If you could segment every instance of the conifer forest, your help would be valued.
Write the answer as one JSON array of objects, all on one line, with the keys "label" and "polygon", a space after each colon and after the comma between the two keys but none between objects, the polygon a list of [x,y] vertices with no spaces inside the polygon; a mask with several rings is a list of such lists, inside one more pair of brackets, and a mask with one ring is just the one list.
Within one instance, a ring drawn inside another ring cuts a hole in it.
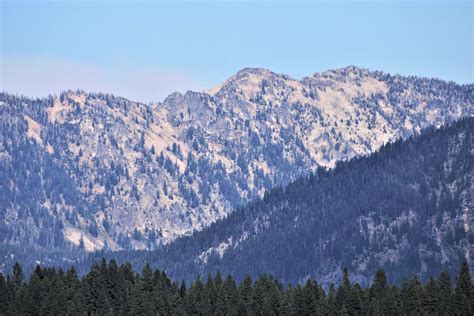
[{"label": "conifer forest", "polygon": [[326,290],[315,279],[309,279],[303,284],[284,284],[270,275],[262,274],[255,281],[247,275],[239,285],[231,275],[223,275],[219,272],[204,278],[198,277],[190,284],[171,280],[164,271],[154,270],[147,263],[141,273],[136,273],[130,263],[119,265],[113,260],[107,261],[103,258],[100,263],[94,263],[86,275],[79,277],[73,266],[67,270],[37,267],[31,275],[26,278],[19,263],[15,264],[11,273],[6,276],[0,275],[0,315],[467,315],[472,315],[474,304],[474,289],[468,264],[464,260],[454,281],[447,272],[442,272],[438,278],[431,278],[423,285],[417,275],[405,278],[400,286],[388,284],[385,271],[381,268],[375,273],[370,287],[364,288],[357,283],[351,282],[349,271],[345,268],[339,286],[330,285]]}]

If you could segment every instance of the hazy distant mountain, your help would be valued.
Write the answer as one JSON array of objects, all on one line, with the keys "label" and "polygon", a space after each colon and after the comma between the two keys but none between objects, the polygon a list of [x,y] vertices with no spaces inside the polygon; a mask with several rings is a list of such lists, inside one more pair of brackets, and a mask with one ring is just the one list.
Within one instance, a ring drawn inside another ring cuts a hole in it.
[{"label": "hazy distant mountain", "polygon": [[70,251],[77,249],[152,249],[163,243],[213,222],[276,185],[284,184],[321,166],[332,167],[336,161],[373,152],[389,141],[408,136],[426,126],[448,124],[459,118],[474,115],[474,85],[460,85],[435,79],[396,76],[353,67],[323,72],[298,80],[263,69],[244,69],[217,87],[205,92],[174,93],[161,103],[146,105],[110,95],[68,91],[55,98],[32,99],[1,93],[0,98],[0,237],[5,255],[26,250],[31,246],[36,249]]},{"label": "hazy distant mountain", "polygon": [[286,186],[273,189],[261,200],[255,201],[189,237],[181,238],[155,252],[114,253],[109,256],[123,260],[132,260],[137,267],[149,262],[164,269],[175,278],[193,279],[198,275],[205,276],[218,270],[242,280],[247,273],[254,277],[268,272],[284,282],[301,283],[313,276],[324,285],[341,280],[343,267],[349,267],[353,279],[363,284],[369,284],[375,271],[381,267],[385,268],[391,282],[402,283],[402,278],[416,273],[424,280],[431,276],[437,276],[445,269],[455,276],[458,265],[466,258],[474,268],[474,216],[474,170],[474,118],[468,118],[437,130],[431,128],[422,131],[421,135],[388,145],[372,155],[340,163],[332,170],[320,169],[309,176],[304,176]]}]

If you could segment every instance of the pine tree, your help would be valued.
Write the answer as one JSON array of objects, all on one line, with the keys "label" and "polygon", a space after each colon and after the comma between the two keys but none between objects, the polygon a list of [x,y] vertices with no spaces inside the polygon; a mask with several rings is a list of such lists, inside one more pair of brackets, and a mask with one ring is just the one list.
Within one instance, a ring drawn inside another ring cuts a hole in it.
[{"label": "pine tree", "polygon": [[329,314],[332,315],[337,315],[339,312],[336,305],[336,291],[335,287],[333,283],[331,283],[329,287],[328,295],[327,298],[327,302],[329,309]]},{"label": "pine tree", "polygon": [[330,312],[328,300],[325,292],[321,285],[319,285],[319,299],[318,308],[321,315],[328,315]]},{"label": "pine tree", "polygon": [[280,287],[276,281],[275,282],[271,276],[266,280],[265,289],[264,301],[266,306],[265,310],[269,310],[271,314],[275,314],[275,316],[278,312],[281,299]]},{"label": "pine tree", "polygon": [[469,267],[468,263],[466,259],[463,260],[463,261],[457,277],[456,280],[456,287],[460,289],[463,294],[464,295],[469,299],[471,295],[472,283],[472,279],[471,279]]},{"label": "pine tree", "polygon": [[403,298],[402,296],[403,311],[406,313],[412,313],[423,314],[422,301],[424,295],[422,286],[420,281],[417,275],[413,275],[415,276],[409,281],[405,280],[402,288]]},{"label": "pine tree", "polygon": [[205,289],[210,302],[212,314],[216,312],[216,303],[218,295],[217,294],[217,290],[214,284],[214,282],[211,275],[209,273],[207,279],[205,286]]},{"label": "pine tree", "polygon": [[387,278],[384,269],[377,270],[375,275],[374,280],[369,290],[369,295],[371,304],[371,308],[373,312],[378,313],[384,313],[387,306],[387,301],[389,298],[389,288]]},{"label": "pine tree", "polygon": [[228,274],[223,284],[223,289],[225,305],[225,314],[228,315],[237,315],[237,308],[239,300],[239,294],[236,283],[230,274]]},{"label": "pine tree", "polygon": [[226,308],[225,304],[225,300],[223,290],[223,285],[222,276],[220,271],[217,271],[217,272],[214,278],[214,284],[216,291],[216,298],[214,306],[215,312],[216,313],[221,314],[225,313]]},{"label": "pine tree", "polygon": [[262,315],[263,311],[264,301],[264,288],[263,290],[261,279],[262,281],[262,276],[260,276],[259,281],[258,279],[254,287],[253,294],[251,302],[250,310],[252,315],[253,314]]},{"label": "pine tree", "polygon": [[67,309],[66,286],[64,273],[60,269],[57,274],[53,276],[48,285],[49,289],[41,303],[41,314],[66,315]]},{"label": "pine tree", "polygon": [[292,315],[294,314],[293,303],[293,292],[291,286],[289,286],[283,295],[282,298],[279,308],[279,314],[282,315]]},{"label": "pine tree", "polygon": [[179,287],[175,283],[172,288],[172,292],[169,296],[168,299],[168,303],[170,310],[170,314],[175,315],[186,315],[186,310],[184,304],[183,299],[181,295]]},{"label": "pine tree", "polygon": [[456,279],[456,285],[453,303],[453,309],[456,313],[462,311],[462,314],[472,315],[473,309],[471,305],[472,298],[471,295],[472,295],[471,291],[473,286],[468,264],[466,259],[464,259]]},{"label": "pine tree", "polygon": [[148,263],[146,263],[143,269],[142,273],[143,291],[150,292],[152,292],[155,284],[154,279],[154,275],[153,271]]},{"label": "pine tree", "polygon": [[126,300],[121,309],[121,314],[132,315],[141,314],[139,313],[144,313],[143,306],[142,308],[143,303],[142,301],[143,299],[141,291],[141,283],[142,283],[141,279],[137,277],[135,281],[131,287]]},{"label": "pine tree", "polygon": [[382,310],[388,315],[400,315],[402,312],[402,304],[398,287],[394,286],[392,286],[389,291],[388,298],[385,305],[383,306]]},{"label": "pine tree", "polygon": [[7,284],[5,279],[2,273],[0,273],[0,314],[3,315],[7,314],[7,312],[9,304],[9,296],[7,288]]},{"label": "pine tree", "polygon": [[[156,285],[153,294],[153,299],[155,303],[154,309],[157,310],[158,315],[169,315],[171,312],[171,307],[169,304],[169,292],[170,291],[161,289],[157,286]],[[177,291],[177,295],[179,295],[179,291]]]},{"label": "pine tree", "polygon": [[436,282],[433,278],[430,278],[425,288],[425,293],[422,304],[423,309],[426,313],[431,314],[435,314],[438,310],[439,290],[438,286]]},{"label": "pine tree", "polygon": [[358,296],[359,292],[357,292],[353,289],[352,289],[347,292],[346,298],[344,304],[347,310],[350,315],[357,315],[361,314],[362,308],[361,298]]},{"label": "pine tree", "polygon": [[243,303],[246,307],[248,310],[252,304],[253,290],[253,283],[251,277],[247,274],[244,278],[240,286],[240,297]]},{"label": "pine tree", "polygon": [[118,272],[118,284],[120,291],[120,314],[133,314],[138,308],[138,303],[136,290],[138,286],[139,281],[138,277],[136,280],[133,268],[130,263],[120,265]]},{"label": "pine tree", "polygon": [[[187,297],[187,313],[192,314],[209,315],[211,312],[211,306],[207,297],[204,286],[199,276],[193,283],[190,288]],[[224,310],[225,306],[221,308]],[[224,302],[221,303],[224,304]]]},{"label": "pine tree", "polygon": [[456,315],[465,316],[472,315],[470,311],[470,304],[467,298],[460,287],[456,287],[455,289],[453,298],[450,305],[448,309],[448,315]]},{"label": "pine tree", "polygon": [[28,296],[27,289],[24,283],[22,283],[14,292],[13,297],[13,301],[11,304],[11,311],[13,315],[22,315],[27,314],[26,305],[23,303],[28,301]]},{"label": "pine tree", "polygon": [[180,287],[180,294],[183,300],[186,298],[187,292],[186,284],[184,280],[182,280]]},{"label": "pine tree", "polygon": [[38,265],[35,269],[31,276],[27,289],[27,293],[28,299],[24,304],[28,314],[39,314],[39,309],[44,298],[45,292],[45,288],[42,283],[44,276],[40,266]]},{"label": "pine tree", "polygon": [[308,312],[303,291],[303,290],[300,285],[298,285],[294,288],[293,295],[293,301],[294,311],[296,315],[308,315]]},{"label": "pine tree", "polygon": [[388,284],[386,275],[384,269],[380,269],[376,271],[375,277],[371,287],[370,288],[370,294],[372,298],[376,298],[377,300],[382,301],[387,296],[388,292]]},{"label": "pine tree", "polygon": [[311,315],[315,315],[318,311],[318,306],[315,294],[318,290],[317,285],[315,282],[310,279],[308,279],[303,288],[302,293],[304,305],[306,305],[307,313]]},{"label": "pine tree", "polygon": [[19,263],[17,262],[16,262],[13,267],[12,275],[11,280],[15,290],[19,290],[24,284],[24,276],[23,271]]},{"label": "pine tree", "polygon": [[90,273],[86,276],[85,281],[86,282],[84,290],[85,290],[85,300],[86,310],[90,313],[98,313],[101,311],[108,311],[109,307],[107,291],[106,292],[105,286],[102,282],[101,269],[97,263],[94,263],[91,268]]},{"label": "pine tree", "polygon": [[116,262],[113,258],[108,265],[109,287],[109,296],[110,306],[114,314],[118,314],[120,310],[120,306],[122,301],[125,297],[126,288],[125,281],[122,276]]},{"label": "pine tree", "polygon": [[344,268],[343,271],[342,286],[346,291],[350,291],[351,287],[351,285],[349,277],[349,273],[347,268]]},{"label": "pine tree", "polygon": [[444,315],[446,310],[447,310],[451,303],[452,297],[452,288],[451,279],[448,272],[444,270],[440,275],[438,282],[438,295],[437,308],[439,312],[440,315]]}]

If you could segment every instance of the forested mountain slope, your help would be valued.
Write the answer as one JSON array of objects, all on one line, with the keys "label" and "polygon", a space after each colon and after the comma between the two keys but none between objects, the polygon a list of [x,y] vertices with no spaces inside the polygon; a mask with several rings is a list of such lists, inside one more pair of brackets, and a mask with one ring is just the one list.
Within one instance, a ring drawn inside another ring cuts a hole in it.
[{"label": "forested mountain slope", "polygon": [[474,262],[473,201],[474,194],[473,171],[473,148],[474,118],[466,118],[442,129],[428,128],[419,135],[383,146],[379,151],[369,156],[338,163],[334,169],[327,170],[320,168],[316,172],[298,179],[287,186],[273,189],[261,200],[254,201],[200,232],[178,240],[166,247],[155,252],[114,253],[110,256],[139,263],[150,262],[166,269],[167,273],[177,278],[185,277],[189,279],[218,270],[231,273],[240,281],[247,272],[254,277],[262,273],[270,273],[284,282],[301,282],[311,275],[325,285],[339,280],[342,267],[348,267],[352,272],[353,278],[363,284],[368,284],[371,275],[380,267],[384,267],[391,281],[401,283],[401,277],[417,273],[422,279],[437,275],[445,269],[453,273],[463,259],[467,257],[472,268]]},{"label": "forested mountain slope", "polygon": [[434,79],[392,75],[351,67],[319,73],[299,81],[264,69],[244,69],[220,85],[206,92],[174,93],[161,103],[147,105],[110,95],[70,91],[44,99],[32,99],[0,93],[0,254],[13,260],[17,253],[34,256],[31,251],[91,251],[104,248],[111,250],[130,249],[154,249],[162,244],[214,222],[275,186],[282,185],[321,166],[333,167],[337,161],[373,152],[388,141],[407,137],[426,126],[450,123],[461,117],[474,115],[473,85],[459,85]]}]

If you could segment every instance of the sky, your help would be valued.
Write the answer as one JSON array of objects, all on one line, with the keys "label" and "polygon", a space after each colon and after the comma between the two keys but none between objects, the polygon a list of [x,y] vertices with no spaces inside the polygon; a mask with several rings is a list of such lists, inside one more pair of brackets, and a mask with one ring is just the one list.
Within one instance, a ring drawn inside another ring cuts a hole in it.
[{"label": "sky", "polygon": [[205,90],[223,81],[244,67],[261,67],[299,79],[317,72],[353,65],[391,73],[435,77],[460,83],[473,83],[473,0],[427,1],[337,1],[189,1],[185,2],[141,1],[18,1],[1,0],[1,20],[0,91],[39,97],[69,89],[112,93],[134,100],[146,102],[159,101],[174,91]]}]

